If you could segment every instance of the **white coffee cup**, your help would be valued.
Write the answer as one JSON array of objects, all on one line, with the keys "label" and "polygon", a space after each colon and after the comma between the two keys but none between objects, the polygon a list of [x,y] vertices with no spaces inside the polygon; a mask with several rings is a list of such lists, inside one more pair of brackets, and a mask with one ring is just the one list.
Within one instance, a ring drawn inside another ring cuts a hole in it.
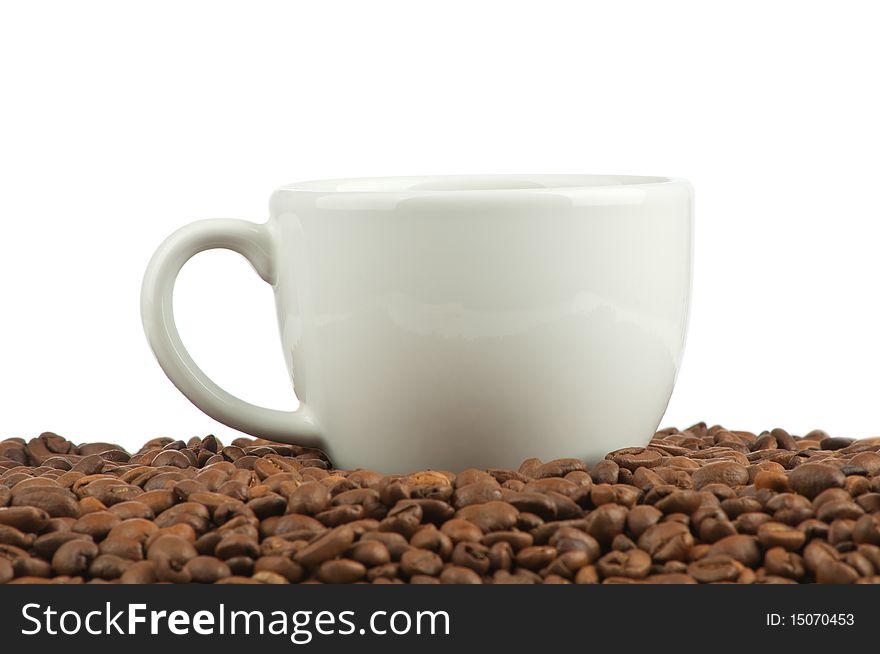
[{"label": "white coffee cup", "polygon": [[[684,347],[691,281],[692,189],[686,181],[662,177],[567,175],[504,175],[349,179],[290,184],[273,193],[267,224],[223,219],[197,221],[177,231],[160,246],[147,268],[142,291],[142,317],[148,339],[167,377],[200,409],[223,424],[259,437],[324,448],[338,467],[362,467],[384,472],[517,466],[525,458],[577,457],[591,461],[616,448],[646,444],[657,427],[672,391]],[[284,354],[301,406],[292,412],[261,408],[225,392],[200,370],[182,344],[172,314],[172,294],[178,271],[196,252],[222,247],[242,254],[274,289]]]}]

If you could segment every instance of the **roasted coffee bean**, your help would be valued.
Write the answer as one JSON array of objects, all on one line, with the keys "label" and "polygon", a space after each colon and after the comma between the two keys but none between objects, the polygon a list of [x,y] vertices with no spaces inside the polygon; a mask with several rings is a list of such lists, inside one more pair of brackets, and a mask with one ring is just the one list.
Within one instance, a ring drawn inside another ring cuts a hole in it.
[{"label": "roasted coffee bean", "polygon": [[821,584],[853,584],[859,577],[858,572],[851,566],[840,561],[825,560],[818,564],[816,571],[816,581]]},{"label": "roasted coffee bean", "polygon": [[583,522],[584,527],[587,532],[603,545],[609,545],[618,534],[622,533],[626,525],[628,511],[626,507],[616,504],[605,504],[590,512]]},{"label": "roasted coffee bean", "polygon": [[650,570],[652,559],[648,553],[639,549],[630,549],[626,551],[612,551],[600,558],[596,564],[596,568],[603,577],[612,577],[617,576],[638,579],[646,578]]},{"label": "roasted coffee bean", "polygon": [[703,499],[701,493],[691,490],[682,490],[674,492],[655,503],[655,507],[666,514],[673,513],[682,513],[691,514],[695,511],[702,505]]},{"label": "roasted coffee bean", "polygon": [[241,534],[232,533],[224,537],[216,546],[214,552],[218,558],[225,560],[238,556],[247,556],[253,558],[259,557],[260,553],[260,548],[256,538]]},{"label": "roasted coffee bean", "polygon": [[873,513],[875,514],[861,516],[854,524],[852,532],[852,537],[855,543],[862,544],[880,545],[880,513]]},{"label": "roasted coffee bean", "polygon": [[759,526],[757,533],[758,541],[766,550],[775,547],[781,547],[788,551],[795,551],[800,550],[807,538],[806,534],[800,530],[781,523],[773,522],[766,522]]},{"label": "roasted coffee bean", "polygon": [[17,485],[13,492],[11,506],[29,506],[46,511],[50,517],[79,517],[80,513],[79,503],[76,495],[67,489],[56,486],[34,486],[19,490]]},{"label": "roasted coffee bean", "polygon": [[580,459],[528,460],[518,470],[421,471],[407,475],[335,470],[317,450],[239,438],[225,448],[213,437],[183,441],[153,439],[132,457],[113,444],[74,445],[50,432],[35,439],[0,441],[0,569],[13,582],[325,583],[329,582],[418,583],[724,583],[869,582],[880,576],[880,439],[833,439],[819,430],[799,439],[778,428],[760,435],[697,424],[685,430],[660,430],[648,446],[614,451],[588,471]]},{"label": "roasted coffee bean", "polygon": [[423,527],[416,532],[410,540],[410,544],[415,548],[426,549],[433,551],[443,558],[448,559],[453,549],[453,542],[451,538],[439,530],[432,524]]},{"label": "roasted coffee bean", "polygon": [[317,566],[326,561],[342,554],[352,545],[355,535],[351,527],[344,525],[335,528],[318,537],[296,553],[295,561],[303,565],[309,567]]},{"label": "roasted coffee bean", "polygon": [[512,530],[510,531],[498,531],[489,533],[482,537],[481,542],[486,546],[490,547],[496,543],[504,541],[509,543],[515,552],[534,543],[534,538],[530,533],[520,531]]},{"label": "roasted coffee bean", "polygon": [[500,570],[498,569],[508,570],[513,566],[515,554],[509,543],[503,541],[495,543],[489,547],[488,557],[490,564],[490,568],[494,570]]},{"label": "roasted coffee bean", "polygon": [[413,548],[403,553],[400,560],[401,570],[408,575],[423,575],[436,576],[442,569],[443,565],[443,561],[436,553],[426,550]]},{"label": "roasted coffee bean", "polygon": [[795,468],[789,475],[789,482],[794,491],[810,499],[814,498],[823,491],[829,488],[841,488],[845,485],[846,477],[840,469],[830,465],[821,463],[805,463]]},{"label": "roasted coffee bean", "polygon": [[451,555],[451,560],[455,565],[471,569],[481,575],[485,575],[489,570],[491,566],[490,554],[490,548],[480,543],[472,542],[460,542],[455,547]]},{"label": "roasted coffee bean", "polygon": [[482,577],[473,570],[469,568],[455,565],[447,565],[440,574],[439,579],[442,584],[483,584]]},{"label": "roasted coffee bean", "polygon": [[108,511],[99,511],[84,515],[75,522],[71,529],[73,532],[85,534],[89,536],[97,542],[105,538],[111,531],[115,527],[122,523],[121,519]]},{"label": "roasted coffee bean", "polygon": [[50,517],[48,513],[44,510],[39,508],[27,506],[0,508],[0,525],[7,525],[15,528],[24,533],[39,533],[48,525]]},{"label": "roasted coffee bean", "polygon": [[255,562],[254,559],[248,556],[236,556],[228,559],[224,562],[229,566],[233,576],[243,576],[248,577],[252,575],[254,571]]},{"label": "roasted coffee bean", "polygon": [[99,545],[99,550],[100,554],[111,554],[132,561],[143,559],[143,548],[140,542],[131,539],[122,537],[114,539],[105,539]]},{"label": "roasted coffee bean", "polygon": [[464,541],[470,541],[479,542],[483,537],[483,531],[474,523],[461,518],[454,518],[444,523],[441,528],[441,532],[450,538],[453,544]]},{"label": "roasted coffee bean", "polygon": [[393,561],[398,561],[404,552],[408,550],[410,546],[407,540],[399,534],[394,532],[383,532],[369,532],[362,535],[361,541],[368,541],[375,540],[385,545]]},{"label": "roasted coffee bean", "polygon": [[549,545],[554,548],[561,554],[571,551],[584,551],[587,555],[588,563],[591,563],[598,559],[601,549],[599,542],[594,538],[588,534],[574,527],[562,527],[553,534],[549,540]]},{"label": "roasted coffee bean", "polygon": [[160,581],[170,581],[180,583],[174,578],[178,575],[189,577],[189,572],[183,574],[184,567],[189,560],[195,558],[198,554],[192,543],[182,537],[168,534],[159,536],[147,545],[147,559],[155,563],[157,575]]},{"label": "roasted coffee bean", "polygon": [[474,504],[481,504],[502,499],[502,490],[499,483],[490,477],[488,479],[477,481],[467,485],[456,488],[453,497],[453,503],[456,509],[459,509]]},{"label": "roasted coffee bean", "polygon": [[133,562],[131,560],[120,557],[113,554],[99,554],[91,563],[88,570],[90,577],[109,580],[118,579]]},{"label": "roasted coffee bean", "polygon": [[736,581],[739,577],[744,566],[732,557],[724,554],[710,556],[706,556],[691,563],[687,567],[687,573],[697,581],[701,583],[715,583],[725,581]]},{"label": "roasted coffee bean", "polygon": [[226,563],[214,557],[206,556],[196,556],[185,563],[186,570],[190,577],[192,582],[197,583],[214,583],[223,578],[231,576],[232,572]]},{"label": "roasted coffee bean", "polygon": [[81,574],[87,571],[91,563],[98,555],[98,546],[89,540],[77,539],[66,542],[56,550],[52,558],[52,568],[57,574],[73,576]]},{"label": "roasted coffee bean", "polygon": [[766,551],[764,562],[764,568],[768,574],[778,576],[799,580],[805,575],[805,566],[802,559],[798,554],[788,551],[781,547],[774,547]]},{"label": "roasted coffee bean", "polygon": [[339,584],[346,584],[353,583],[360,580],[366,576],[366,567],[361,563],[351,559],[337,559],[335,560],[328,560],[321,564],[318,570],[318,576],[324,583]]},{"label": "roasted coffee bean", "polygon": [[663,514],[659,509],[653,506],[645,505],[641,505],[632,508],[627,514],[626,523],[627,527],[633,535],[637,538],[648,528],[658,522]]},{"label": "roasted coffee bean", "polygon": [[673,560],[685,560],[689,549],[693,546],[694,540],[687,526],[677,522],[662,522],[649,527],[638,539],[638,547],[648,553],[655,561],[662,562]]},{"label": "roasted coffee bean", "polygon": [[407,476],[403,481],[410,490],[410,497],[417,498],[435,499],[446,501],[450,499],[453,492],[453,488],[449,478],[439,472],[431,471],[422,471]]},{"label": "roasted coffee bean", "polygon": [[26,549],[30,548],[35,539],[35,534],[26,534],[12,526],[0,524],[0,544],[7,544]]},{"label": "roasted coffee bean", "polygon": [[718,541],[711,545],[707,551],[706,556],[727,555],[744,564],[750,567],[755,567],[760,563],[761,557],[761,550],[756,538],[752,536],[739,534],[729,536]]},{"label": "roasted coffee bean", "polygon": [[401,500],[390,510],[385,518],[381,521],[379,530],[398,533],[406,538],[410,538],[420,526],[422,520],[423,514],[421,507],[417,504],[401,504],[407,500]]},{"label": "roasted coffee bean", "polygon": [[251,579],[260,583],[267,584],[286,584],[291,583],[283,575],[270,571],[263,570],[265,571],[256,571],[251,575]]},{"label": "roasted coffee bean", "polygon": [[361,540],[354,544],[349,551],[350,558],[363,564],[368,567],[373,567],[383,565],[391,561],[391,556],[387,548],[383,543],[373,540]]},{"label": "roasted coffee bean", "polygon": [[744,465],[731,461],[717,461],[705,465],[694,472],[693,477],[693,481],[696,489],[698,490],[709,484],[720,483],[730,487],[734,487],[747,484],[749,480],[748,470]]},{"label": "roasted coffee bean", "polygon": [[591,476],[595,484],[614,484],[618,482],[619,470],[619,465],[614,461],[606,459],[598,462],[594,465],[591,471]]},{"label": "roasted coffee bean", "polygon": [[269,555],[261,557],[255,561],[254,566],[255,574],[261,572],[271,572],[282,576],[290,583],[296,583],[302,580],[304,575],[304,570],[302,566],[289,558],[284,556]]},{"label": "roasted coffee bean", "polygon": [[328,506],[330,499],[330,493],[326,486],[318,482],[306,482],[298,487],[288,496],[287,513],[297,513],[301,514],[314,515],[322,511]]},{"label": "roasted coffee bean", "polygon": [[506,502],[498,501],[493,501],[485,503],[467,506],[457,511],[456,517],[470,521],[485,532],[508,530],[515,526],[519,512],[514,506]]}]

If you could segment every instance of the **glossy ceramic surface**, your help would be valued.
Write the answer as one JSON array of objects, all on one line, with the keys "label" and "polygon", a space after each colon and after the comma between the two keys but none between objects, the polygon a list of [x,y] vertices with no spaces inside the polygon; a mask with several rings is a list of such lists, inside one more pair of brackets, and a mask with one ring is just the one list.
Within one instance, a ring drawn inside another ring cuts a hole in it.
[{"label": "glossy ceramic surface", "polygon": [[[310,182],[285,186],[272,195],[269,221],[263,225],[234,220],[205,220],[180,229],[162,244],[148,267],[142,293],[142,312],[146,333],[162,368],[185,395],[210,416],[230,426],[265,438],[325,447],[339,467],[365,467],[385,472],[515,466],[525,458],[581,457],[592,461],[613,448],[646,443],[659,423],[671,393],[684,347],[691,275],[692,195],[689,183],[669,178],[571,175],[388,178]],[[183,263],[198,251],[219,247],[239,251],[274,288],[284,354],[302,407],[296,412],[274,411],[243,402],[213,384],[187,355],[174,326],[171,301],[174,281]]]}]

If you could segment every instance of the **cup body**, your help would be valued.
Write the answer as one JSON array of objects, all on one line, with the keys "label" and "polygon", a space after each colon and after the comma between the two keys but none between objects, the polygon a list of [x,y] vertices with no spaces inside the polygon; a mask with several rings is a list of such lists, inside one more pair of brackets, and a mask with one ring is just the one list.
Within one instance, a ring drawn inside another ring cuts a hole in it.
[{"label": "cup body", "polygon": [[285,356],[298,398],[314,412],[336,466],[402,472],[426,468],[458,470],[464,467],[515,467],[525,458],[579,457],[592,462],[609,450],[648,442],[668,403],[683,351],[690,291],[693,196],[688,182],[665,178],[552,175],[391,178],[302,183],[284,187],[272,195],[269,229],[278,317]]}]

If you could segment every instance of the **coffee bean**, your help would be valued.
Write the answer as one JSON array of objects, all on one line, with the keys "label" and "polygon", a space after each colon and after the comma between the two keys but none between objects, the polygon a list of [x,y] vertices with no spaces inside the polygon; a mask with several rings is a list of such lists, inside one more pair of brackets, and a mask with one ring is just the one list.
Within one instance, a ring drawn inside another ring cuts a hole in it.
[{"label": "coffee bean", "polygon": [[324,583],[339,584],[344,584],[353,583],[363,578],[366,573],[366,567],[361,563],[351,559],[337,559],[326,561],[321,564],[318,570],[318,576]]},{"label": "coffee bean", "polygon": [[451,538],[439,530],[432,523],[419,529],[410,539],[410,543],[413,547],[421,549],[427,549],[433,551],[443,558],[447,560],[453,549],[453,542]]},{"label": "coffee bean", "polygon": [[360,541],[369,541],[374,540],[382,543],[387,549],[393,561],[399,561],[403,553],[409,549],[409,544],[403,536],[394,532],[370,532],[363,534]]},{"label": "coffee bean", "polygon": [[590,564],[579,569],[575,577],[575,584],[598,584],[599,582],[598,570]]},{"label": "coffee bean", "polygon": [[354,540],[354,531],[346,525],[342,525],[331,530],[315,539],[297,553],[295,557],[296,562],[308,567],[315,567],[328,560],[340,555],[350,547]]},{"label": "coffee bean", "polygon": [[639,549],[630,549],[626,551],[612,551],[603,556],[596,564],[597,571],[604,577],[626,577],[636,579],[643,579],[648,575],[652,561],[651,556],[646,552]]},{"label": "coffee bean", "polygon": [[500,485],[490,476],[488,480],[481,480],[456,489],[453,496],[453,503],[456,509],[475,504],[481,504],[502,499],[502,491]]},{"label": "coffee bean", "polygon": [[820,445],[822,450],[837,450],[845,448],[856,442],[856,440],[852,438],[836,437],[829,437],[821,440]]},{"label": "coffee bean", "polygon": [[453,544],[464,541],[470,541],[479,542],[483,537],[483,532],[477,525],[470,521],[462,518],[453,518],[442,525],[441,532],[450,538]]},{"label": "coffee bean", "polygon": [[761,551],[756,538],[752,536],[739,534],[729,536],[718,541],[711,545],[705,556],[713,556],[723,554],[728,555],[734,559],[750,567],[756,567],[759,563],[761,559]]},{"label": "coffee bean", "polygon": [[15,573],[12,563],[4,559],[0,559],[0,584],[15,583],[13,580]]},{"label": "coffee bean", "polygon": [[271,572],[282,576],[290,583],[296,583],[302,580],[304,573],[303,567],[289,558],[284,556],[269,555],[260,557],[255,561],[254,566],[255,574],[261,572]]},{"label": "coffee bean", "polygon": [[443,561],[437,554],[428,550],[417,549],[413,548],[403,553],[400,560],[401,570],[408,575],[424,575],[435,576],[439,574],[443,566]]},{"label": "coffee bean", "polygon": [[876,513],[869,515],[863,515],[856,521],[852,531],[852,536],[855,543],[862,544],[880,545],[880,514]]},{"label": "coffee bean", "polygon": [[655,507],[664,513],[683,513],[690,514],[700,507],[703,500],[702,496],[699,492],[691,490],[681,490],[674,492],[655,503]]},{"label": "coffee bean", "polygon": [[378,541],[371,541],[361,540],[352,546],[349,553],[350,558],[363,564],[368,567],[373,567],[383,565],[390,562],[391,557],[387,547],[382,543]]},{"label": "coffee bean", "polygon": [[100,554],[92,561],[88,571],[91,577],[96,578],[110,580],[119,578],[128,567],[132,564],[131,560],[120,557],[113,554]]},{"label": "coffee bean", "polygon": [[451,498],[453,491],[452,483],[446,476],[438,472],[432,471],[422,471],[410,475],[405,478],[404,482],[410,490],[410,496],[416,498],[437,499],[445,502]]},{"label": "coffee bean", "polygon": [[851,566],[840,561],[823,560],[818,566],[816,570],[816,581],[821,584],[851,584],[855,582],[859,576],[857,571]]},{"label": "coffee bean", "polygon": [[519,512],[516,508],[507,502],[493,501],[485,503],[467,506],[457,511],[456,517],[471,521],[484,532],[507,530],[513,527],[516,523]]},{"label": "coffee bean", "polygon": [[249,577],[253,575],[255,563],[255,560],[251,557],[243,555],[229,558],[225,560],[226,565],[229,566],[233,576],[238,576]]},{"label": "coffee bean", "polygon": [[24,549],[29,549],[35,540],[34,534],[26,534],[14,527],[0,524],[0,544],[6,544],[15,546]]},{"label": "coffee bean", "polygon": [[29,506],[44,510],[52,517],[79,517],[80,509],[77,497],[72,492],[65,488],[48,486],[35,486],[13,493],[11,506]]},{"label": "coffee bean", "polygon": [[781,547],[773,547],[766,551],[764,562],[764,568],[768,574],[799,580],[805,575],[805,566],[802,559],[798,554],[788,551]]},{"label": "coffee bean", "polygon": [[766,549],[770,549],[776,547],[781,547],[788,551],[795,551],[800,550],[807,538],[804,532],[783,523],[771,522],[766,522],[758,527],[757,534],[759,543]]},{"label": "coffee bean", "polygon": [[706,556],[691,563],[687,567],[687,573],[697,581],[701,583],[715,583],[725,581],[736,581],[744,568],[740,562],[725,553],[711,556]]},{"label": "coffee bean", "polygon": [[62,544],[54,553],[51,564],[54,571],[61,575],[78,575],[87,571],[91,563],[98,555],[98,546],[89,540],[77,539]]},{"label": "coffee bean", "polygon": [[[880,439],[832,439],[818,430],[802,440],[778,428],[758,435],[699,424],[687,430],[666,429],[657,433],[649,446],[617,450],[588,470],[579,459],[528,460],[517,470],[422,471],[406,475],[383,475],[368,470],[339,471],[315,450],[240,438],[225,448],[214,438],[154,439],[132,456],[112,444],[74,445],[57,435],[0,442],[0,561],[11,567],[10,581],[264,583],[372,582],[377,583],[762,583],[869,581],[880,575]],[[72,572],[64,575],[52,566],[56,557]]]},{"label": "coffee bean", "polygon": [[614,538],[624,530],[628,513],[626,507],[616,504],[605,504],[590,512],[583,522],[583,526],[587,532],[603,545],[609,545]]},{"label": "coffee bean", "polygon": [[324,510],[329,503],[330,499],[330,493],[326,486],[318,482],[306,482],[294,490],[288,497],[287,509],[288,513],[297,513],[301,514],[314,515]]},{"label": "coffee bean", "polygon": [[379,529],[382,531],[394,532],[402,535],[406,538],[410,538],[420,526],[423,516],[423,512],[421,506],[417,504],[408,503],[408,500],[400,500],[388,513],[386,518],[381,521]]},{"label": "coffee bean", "polygon": [[109,538],[102,541],[99,545],[99,550],[100,554],[111,554],[132,561],[143,559],[143,548],[140,542],[127,538],[121,538],[109,539]]},{"label": "coffee bean", "polygon": [[441,583],[446,584],[482,584],[483,582],[479,574],[469,568],[455,565],[448,565],[442,571],[439,578]]},{"label": "coffee bean", "polygon": [[490,564],[490,569],[495,570],[509,570],[513,567],[515,553],[509,543],[502,541],[489,546],[488,557]]},{"label": "coffee bean", "polygon": [[455,547],[451,555],[451,561],[458,566],[464,567],[472,570],[478,574],[483,575],[487,574],[491,566],[490,551],[490,547],[480,543],[472,542],[460,542]]},{"label": "coffee bean", "polygon": [[805,463],[795,468],[789,475],[789,482],[794,491],[810,499],[829,488],[842,488],[845,484],[846,477],[837,467],[820,463]]},{"label": "coffee bean", "polygon": [[157,576],[160,581],[171,581],[177,583],[182,583],[176,580],[177,575],[187,577],[188,582],[190,576],[188,571],[184,571],[186,563],[198,555],[196,549],[189,541],[182,537],[168,534],[159,536],[147,544],[147,559],[155,563]]},{"label": "coffee bean", "polygon": [[638,547],[648,553],[655,561],[662,562],[673,560],[684,560],[688,551],[694,544],[694,540],[686,525],[676,522],[662,522],[649,527],[638,539]]},{"label": "coffee bean", "polygon": [[252,558],[256,558],[260,556],[260,547],[255,537],[242,534],[231,533],[230,535],[224,536],[216,546],[214,552],[219,559],[226,560],[238,556],[247,556]]},{"label": "coffee bean", "polygon": [[108,511],[99,511],[84,515],[75,522],[72,527],[72,531],[88,535],[95,541],[99,541],[105,538],[113,528],[121,524],[120,518]]},{"label": "coffee bean", "polygon": [[26,533],[38,533],[44,529],[48,524],[50,517],[46,511],[40,508],[25,506],[0,508],[0,525],[8,525]]},{"label": "coffee bean", "polygon": [[614,484],[618,482],[619,470],[619,466],[616,462],[606,459],[596,463],[591,470],[591,476],[595,484]]},{"label": "coffee bean", "polygon": [[657,507],[646,505],[641,505],[632,508],[627,514],[626,523],[627,527],[632,533],[637,538],[648,528],[658,522],[663,514]]},{"label": "coffee bean", "polygon": [[481,543],[489,547],[498,542],[505,542],[509,543],[515,552],[534,543],[534,538],[530,533],[514,530],[509,531],[498,531],[489,533],[482,537]]},{"label": "coffee bean", "polygon": [[28,556],[16,559],[12,562],[15,576],[19,578],[24,577],[30,577],[47,578],[51,577],[52,569],[50,563],[41,559]]},{"label": "coffee bean", "polygon": [[730,487],[734,487],[747,484],[749,480],[748,470],[744,465],[731,461],[717,461],[705,465],[694,472],[693,477],[693,481],[696,489],[698,490],[709,484],[718,483],[723,484]]}]

